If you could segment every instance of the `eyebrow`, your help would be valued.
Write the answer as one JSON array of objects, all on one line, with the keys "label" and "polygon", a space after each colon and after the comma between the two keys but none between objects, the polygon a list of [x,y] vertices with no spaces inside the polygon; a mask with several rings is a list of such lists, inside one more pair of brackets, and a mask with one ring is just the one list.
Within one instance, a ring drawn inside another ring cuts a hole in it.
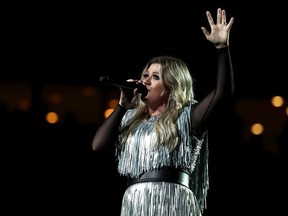
[{"label": "eyebrow", "polygon": [[[161,73],[157,71],[155,71],[150,73],[159,75]],[[148,69],[147,71],[144,71],[143,74],[145,73],[149,73]]]}]

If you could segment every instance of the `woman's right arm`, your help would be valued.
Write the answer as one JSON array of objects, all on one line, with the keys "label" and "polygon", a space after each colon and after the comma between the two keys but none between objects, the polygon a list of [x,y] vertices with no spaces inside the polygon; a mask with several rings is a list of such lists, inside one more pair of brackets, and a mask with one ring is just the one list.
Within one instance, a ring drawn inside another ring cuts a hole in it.
[{"label": "woman's right arm", "polygon": [[139,95],[137,92],[137,88],[132,91],[133,95],[131,100],[129,93],[129,91],[127,92],[120,88],[120,97],[118,106],[115,109],[107,119],[101,124],[96,133],[93,140],[92,144],[92,148],[94,151],[98,150],[107,145],[115,142],[118,136],[119,132],[118,130],[122,119],[127,110],[134,106],[134,105],[137,101],[137,97],[139,100]]},{"label": "woman's right arm", "polygon": [[118,105],[108,118],[104,120],[104,121],[99,127],[94,137],[92,144],[92,149],[95,151],[100,149],[114,142],[116,139],[118,135],[118,131],[121,120],[125,113],[126,113],[127,109],[118,104]]},{"label": "woman's right arm", "polygon": [[[103,147],[116,141],[116,140],[118,136],[118,130],[122,119],[127,110],[134,106],[140,96],[137,88],[132,91],[126,91],[120,88],[120,97],[118,106],[115,109],[107,119],[101,124],[96,133],[93,140],[92,144],[92,148],[94,151],[98,150]],[[132,97],[131,95],[132,92]]]}]

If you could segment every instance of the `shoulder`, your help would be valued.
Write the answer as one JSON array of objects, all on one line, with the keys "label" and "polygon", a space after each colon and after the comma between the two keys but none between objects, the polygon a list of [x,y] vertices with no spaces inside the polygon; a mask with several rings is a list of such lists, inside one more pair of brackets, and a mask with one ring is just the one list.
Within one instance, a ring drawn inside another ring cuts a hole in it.
[{"label": "shoulder", "polygon": [[189,110],[193,108],[193,107],[199,102],[193,99],[191,100],[190,100],[181,108],[184,110]]},{"label": "shoulder", "polygon": [[134,114],[136,111],[136,109],[128,109],[124,115],[122,119],[122,124],[126,124],[134,115]]}]

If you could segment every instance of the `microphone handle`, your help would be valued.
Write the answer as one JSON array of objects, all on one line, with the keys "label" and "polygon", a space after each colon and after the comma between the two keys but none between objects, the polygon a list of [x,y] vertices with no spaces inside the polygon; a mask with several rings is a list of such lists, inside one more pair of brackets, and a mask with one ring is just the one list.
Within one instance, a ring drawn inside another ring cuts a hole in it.
[{"label": "microphone handle", "polygon": [[148,91],[148,90],[144,84],[136,82],[131,82],[119,83],[111,82],[108,77],[100,77],[100,81],[106,84],[117,87],[128,90],[135,90],[133,89],[137,88],[139,93],[142,93],[142,97],[145,97],[147,95]]},{"label": "microphone handle", "polygon": [[128,85],[121,84],[117,83],[114,83],[109,81],[109,82],[106,83],[112,86],[119,87],[119,88],[132,90],[136,88],[137,87],[132,86],[135,85],[133,82],[133,84],[129,84],[131,85],[130,87],[128,83]]}]

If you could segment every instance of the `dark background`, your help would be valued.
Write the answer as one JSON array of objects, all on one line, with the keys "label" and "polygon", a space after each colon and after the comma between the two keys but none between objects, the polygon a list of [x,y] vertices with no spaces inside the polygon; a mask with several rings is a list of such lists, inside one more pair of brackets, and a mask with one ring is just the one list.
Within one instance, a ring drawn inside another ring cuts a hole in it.
[{"label": "dark background", "polygon": [[[232,28],[230,42],[236,82],[235,99],[257,99],[268,98],[276,94],[287,98],[287,81],[285,71],[285,53],[287,46],[285,35],[285,7],[276,1],[256,3],[249,1],[207,1],[144,1],[129,3],[118,2],[80,3],[14,3],[5,6],[2,22],[2,68],[0,76],[2,82],[25,81],[30,82],[35,88],[33,105],[29,113],[5,113],[1,117],[3,173],[2,182],[3,197],[7,208],[12,212],[26,212],[31,214],[76,213],[83,215],[119,215],[122,194],[125,188],[125,180],[117,175],[113,147],[96,152],[91,151],[90,145],[98,125],[80,125],[73,117],[69,118],[60,126],[50,126],[40,121],[45,108],[40,99],[39,91],[43,85],[50,83],[88,85],[98,85],[98,76],[107,75],[116,80],[124,80],[140,72],[150,58],[157,55],[170,55],[182,58],[186,61],[194,76],[201,81],[195,90],[200,99],[214,78],[212,74],[214,57],[214,48],[205,38],[200,27],[204,26],[208,27],[205,11],[210,10],[215,18],[217,7],[226,8],[228,18],[235,16],[235,22]],[[227,117],[213,125],[210,135],[210,171],[211,187],[208,199],[208,208],[204,215],[278,215],[286,208],[283,204],[287,194],[283,187],[288,183],[284,179],[286,167],[283,162],[287,151],[275,156],[264,151],[261,147],[261,137],[252,137],[253,146],[243,142],[242,134],[243,124],[241,117],[234,113],[232,109],[227,108]],[[287,146],[287,128],[277,142]]]},{"label": "dark background", "polygon": [[109,2],[103,3],[35,4],[17,4],[8,6],[3,21],[3,53],[2,60],[6,69],[0,74],[3,79],[14,79],[34,80],[48,82],[94,83],[99,75],[103,74],[122,78],[140,72],[149,58],[156,55],[172,55],[183,58],[190,66],[195,76],[200,77],[205,69],[209,68],[210,57],[213,56],[211,45],[206,41],[200,27],[204,26],[209,27],[205,13],[209,9],[215,17],[217,7],[226,8],[228,17],[235,16],[235,22],[232,29],[230,42],[235,68],[237,87],[237,94],[241,97],[261,97],[276,93],[287,95],[285,88],[284,55],[287,45],[285,41],[285,13],[283,5],[276,1],[252,5],[250,1],[207,1],[180,1],[176,2],[154,1],[142,1],[135,3]]}]

